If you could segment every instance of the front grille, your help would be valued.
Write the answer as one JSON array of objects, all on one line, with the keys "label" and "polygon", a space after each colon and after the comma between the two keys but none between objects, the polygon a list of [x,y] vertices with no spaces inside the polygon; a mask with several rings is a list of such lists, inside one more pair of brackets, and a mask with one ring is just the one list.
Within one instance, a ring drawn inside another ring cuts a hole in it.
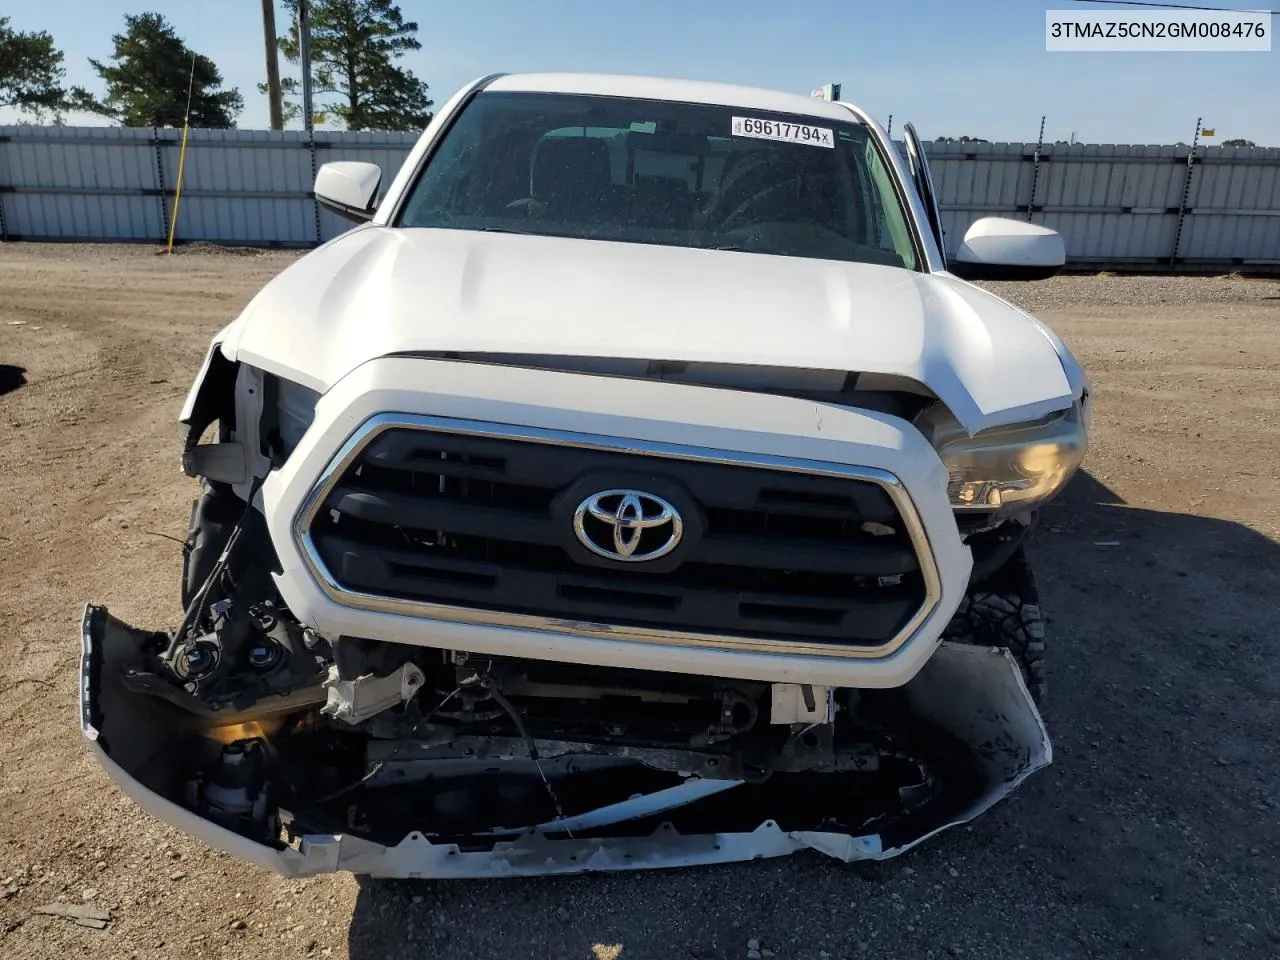
[{"label": "front grille", "polygon": [[[885,488],[871,480],[803,474],[759,467],[406,427],[393,427],[374,434],[324,492],[308,528],[315,554],[340,590],[378,597],[563,620],[776,641],[878,647],[897,636],[926,603],[926,584],[907,525]],[[582,549],[574,533],[573,510],[584,497],[612,488],[636,489],[658,495],[678,508],[686,523],[686,538],[670,555],[651,562],[625,563],[597,557]]]}]

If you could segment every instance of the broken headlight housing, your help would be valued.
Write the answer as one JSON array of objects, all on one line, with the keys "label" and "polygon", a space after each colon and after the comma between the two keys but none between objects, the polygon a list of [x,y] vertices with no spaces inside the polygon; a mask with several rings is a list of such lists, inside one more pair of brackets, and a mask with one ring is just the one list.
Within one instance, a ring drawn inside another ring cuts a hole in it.
[{"label": "broken headlight housing", "polygon": [[948,471],[948,496],[954,510],[1012,513],[1040,506],[1058,493],[1077,470],[1087,447],[1086,430],[1080,404],[1034,421],[989,429],[970,437],[945,407],[939,403],[923,411],[916,424],[931,442]]},{"label": "broken headlight housing", "polygon": [[264,454],[268,456],[276,467],[283,465],[312,423],[320,394],[311,389],[270,374],[263,374],[263,408],[260,433]]}]

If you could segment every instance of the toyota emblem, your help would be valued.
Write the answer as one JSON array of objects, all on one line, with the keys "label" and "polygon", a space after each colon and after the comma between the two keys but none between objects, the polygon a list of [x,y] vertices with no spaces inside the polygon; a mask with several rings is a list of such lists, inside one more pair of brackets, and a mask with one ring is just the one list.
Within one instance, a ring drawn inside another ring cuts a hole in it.
[{"label": "toyota emblem", "polygon": [[577,538],[587,549],[599,556],[619,562],[639,562],[655,560],[668,554],[680,543],[684,530],[684,523],[679,513],[671,503],[661,497],[638,490],[614,489],[595,493],[581,502],[574,513],[574,527]]}]

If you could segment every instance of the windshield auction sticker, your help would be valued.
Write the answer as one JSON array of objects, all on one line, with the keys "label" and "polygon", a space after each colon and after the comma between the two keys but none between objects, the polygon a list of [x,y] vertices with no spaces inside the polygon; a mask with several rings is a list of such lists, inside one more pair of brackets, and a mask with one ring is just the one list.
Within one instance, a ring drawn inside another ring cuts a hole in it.
[{"label": "windshield auction sticker", "polygon": [[754,138],[834,148],[833,129],[787,122],[740,117],[734,116],[731,122],[731,132],[733,136]]},{"label": "windshield auction sticker", "polygon": [[1046,10],[1046,51],[1136,52],[1149,51],[1266,52],[1271,50],[1271,14],[1266,11],[1223,10],[1219,11],[1186,10],[1132,11],[1107,9],[1098,11]]}]

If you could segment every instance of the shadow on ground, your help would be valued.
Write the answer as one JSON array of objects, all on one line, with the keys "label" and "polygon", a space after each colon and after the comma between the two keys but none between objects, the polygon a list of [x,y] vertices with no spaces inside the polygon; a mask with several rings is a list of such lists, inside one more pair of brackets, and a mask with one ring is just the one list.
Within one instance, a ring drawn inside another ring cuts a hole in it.
[{"label": "shadow on ground", "polygon": [[7,364],[0,364],[0,396],[16,390],[26,384],[25,369],[21,367]]},{"label": "shadow on ground", "polygon": [[1131,508],[1090,475],[1082,473],[1043,517],[1030,547],[1051,629],[1048,720],[1055,743],[1055,764],[986,816],[889,863],[845,866],[815,854],[718,868],[523,880],[362,884],[348,938],[352,960],[398,957],[742,958],[750,938],[782,958],[943,957],[1273,957],[1280,953],[1280,929],[1273,911],[1280,894],[1280,833],[1275,772],[1280,764],[1280,674],[1275,667],[1275,615],[1280,606],[1280,546],[1246,527],[1212,519]]}]

